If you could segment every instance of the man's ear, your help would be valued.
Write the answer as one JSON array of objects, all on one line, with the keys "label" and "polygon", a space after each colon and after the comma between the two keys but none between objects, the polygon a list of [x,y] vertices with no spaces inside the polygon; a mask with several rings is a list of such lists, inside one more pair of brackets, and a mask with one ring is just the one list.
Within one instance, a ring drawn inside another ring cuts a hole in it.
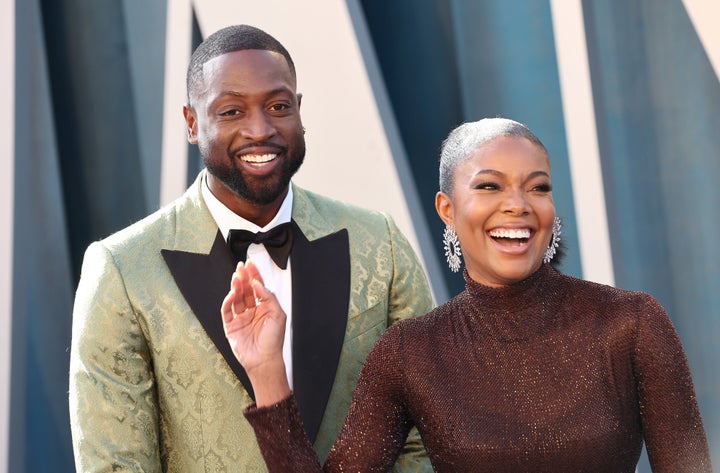
[{"label": "man's ear", "polygon": [[445,224],[450,226],[454,226],[453,211],[452,201],[449,195],[443,192],[437,192],[435,199],[435,207],[438,214],[441,219]]},{"label": "man's ear", "polygon": [[185,120],[186,124],[187,138],[190,144],[197,144],[197,122],[194,109],[188,104],[183,104],[183,113]]},{"label": "man's ear", "polygon": [[300,107],[302,99],[302,93],[298,93],[296,94],[298,105],[298,107]]}]

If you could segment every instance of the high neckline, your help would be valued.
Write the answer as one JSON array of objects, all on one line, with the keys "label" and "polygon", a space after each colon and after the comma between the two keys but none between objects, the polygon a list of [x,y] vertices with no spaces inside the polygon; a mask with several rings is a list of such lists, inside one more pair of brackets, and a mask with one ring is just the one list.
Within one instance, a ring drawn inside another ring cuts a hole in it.
[{"label": "high neckline", "polygon": [[471,279],[465,269],[464,276],[466,283],[465,297],[461,303],[470,309],[467,313],[481,324],[489,336],[497,340],[506,342],[517,341],[525,341],[542,335],[553,326],[560,301],[563,297],[561,292],[562,278],[549,264],[543,264],[538,270],[527,278],[513,285],[497,288],[483,285]]}]

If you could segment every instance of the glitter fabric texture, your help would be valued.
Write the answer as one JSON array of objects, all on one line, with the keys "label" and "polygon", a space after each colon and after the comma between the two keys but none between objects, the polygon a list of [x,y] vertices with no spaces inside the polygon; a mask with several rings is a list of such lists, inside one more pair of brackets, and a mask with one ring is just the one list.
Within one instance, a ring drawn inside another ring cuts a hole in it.
[{"label": "glitter fabric texture", "polygon": [[648,294],[621,290],[561,275],[546,264],[527,280],[507,288],[496,289],[480,286],[466,276],[466,291],[421,318],[399,322],[388,329],[369,356],[359,379],[349,416],[323,470],[306,439],[293,397],[262,410],[251,407],[244,412],[255,431],[269,471],[389,472],[411,425],[417,425],[436,472],[633,472],[645,440],[653,472],[711,472],[709,452],[685,356],[675,330],[662,307]]}]

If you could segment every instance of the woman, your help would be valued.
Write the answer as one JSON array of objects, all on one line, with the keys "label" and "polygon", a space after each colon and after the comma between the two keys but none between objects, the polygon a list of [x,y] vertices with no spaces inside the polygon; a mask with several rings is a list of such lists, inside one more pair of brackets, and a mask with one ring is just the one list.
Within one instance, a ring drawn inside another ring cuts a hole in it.
[{"label": "woman", "polygon": [[[562,275],[550,266],[561,233],[553,202],[549,158],[543,143],[522,124],[495,117],[461,125],[443,143],[440,165],[440,190],[434,204],[446,226],[445,242],[450,268],[457,269],[464,257],[466,290],[424,316],[392,325],[366,359],[344,428],[326,462],[325,471],[389,471],[411,426],[417,426],[436,472],[501,472],[542,471],[633,472],[645,440],[653,472],[711,472],[709,453],[685,356],[675,331],[663,308],[648,294],[622,290]],[[239,265],[222,308],[226,335],[255,387],[256,404],[245,411],[271,471],[322,471],[305,436],[297,408],[287,383],[281,352],[285,316],[252,264]]]}]

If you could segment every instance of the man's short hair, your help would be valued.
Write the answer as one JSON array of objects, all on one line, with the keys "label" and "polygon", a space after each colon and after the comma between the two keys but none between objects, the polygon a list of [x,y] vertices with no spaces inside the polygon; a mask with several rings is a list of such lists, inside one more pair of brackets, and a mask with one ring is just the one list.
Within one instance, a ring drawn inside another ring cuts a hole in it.
[{"label": "man's short hair", "polygon": [[223,28],[212,34],[201,43],[192,54],[186,77],[187,98],[189,102],[191,93],[199,82],[203,80],[203,65],[208,61],[218,56],[235,51],[246,50],[264,50],[279,53],[285,58],[289,67],[293,80],[296,80],[296,73],[294,63],[290,55],[283,45],[272,36],[260,29],[249,25],[234,25]]}]

